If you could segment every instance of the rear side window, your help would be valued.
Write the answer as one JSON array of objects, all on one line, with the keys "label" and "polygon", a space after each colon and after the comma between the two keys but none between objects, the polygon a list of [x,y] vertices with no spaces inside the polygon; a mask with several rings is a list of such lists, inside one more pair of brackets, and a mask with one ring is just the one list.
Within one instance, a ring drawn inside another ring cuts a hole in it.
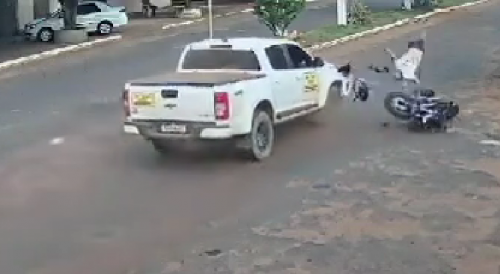
[{"label": "rear side window", "polygon": [[286,58],[284,52],[283,48],[279,46],[271,46],[265,50],[267,56],[273,69],[287,69],[288,67],[288,63]]},{"label": "rear side window", "polygon": [[237,70],[260,71],[261,68],[257,57],[253,51],[245,50],[219,49],[204,49],[202,50],[189,50],[185,55],[182,66],[183,69],[204,69],[208,70],[231,69]]},{"label": "rear side window", "polygon": [[101,11],[97,6],[96,4],[92,3],[88,3],[84,4],[81,4],[77,6],[77,14],[80,15],[85,15],[93,13],[96,13]]}]

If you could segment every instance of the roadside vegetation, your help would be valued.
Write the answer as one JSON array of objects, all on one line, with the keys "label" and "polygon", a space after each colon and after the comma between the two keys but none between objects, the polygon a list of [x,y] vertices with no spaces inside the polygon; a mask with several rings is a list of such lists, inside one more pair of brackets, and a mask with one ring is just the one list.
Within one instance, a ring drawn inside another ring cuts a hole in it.
[{"label": "roadside vegetation", "polygon": [[304,9],[306,4],[306,0],[256,0],[254,7],[254,13],[262,24],[263,24],[271,31],[274,36],[286,36],[288,27]]},{"label": "roadside vegetation", "polygon": [[412,9],[410,10],[405,9],[373,11],[363,4],[362,0],[353,0],[354,2],[349,11],[349,15],[348,24],[344,26],[339,25],[335,22],[326,25],[318,29],[296,35],[292,38],[305,46],[309,46],[314,44],[331,41],[339,38],[391,23],[407,18],[410,18],[436,9],[459,5],[472,0],[416,0]]}]

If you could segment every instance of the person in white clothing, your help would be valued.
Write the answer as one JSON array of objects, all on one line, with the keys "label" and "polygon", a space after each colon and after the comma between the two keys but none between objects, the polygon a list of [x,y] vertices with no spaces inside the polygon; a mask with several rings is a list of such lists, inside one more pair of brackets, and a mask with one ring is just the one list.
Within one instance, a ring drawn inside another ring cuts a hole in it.
[{"label": "person in white clothing", "polygon": [[[403,81],[403,86],[405,87],[409,84],[420,84],[420,67],[421,63],[425,50],[425,39],[426,35],[424,31],[419,39],[408,42],[407,50],[402,56],[398,58],[389,48],[384,49],[390,56],[394,66],[395,72],[395,79],[399,81]],[[383,68],[371,66],[369,68],[377,72],[388,72],[391,70],[386,67]]]}]

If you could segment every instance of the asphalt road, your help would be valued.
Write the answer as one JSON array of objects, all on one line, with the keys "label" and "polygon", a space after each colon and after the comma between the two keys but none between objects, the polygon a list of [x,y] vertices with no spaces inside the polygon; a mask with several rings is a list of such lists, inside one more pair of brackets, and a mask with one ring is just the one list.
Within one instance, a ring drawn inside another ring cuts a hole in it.
[{"label": "asphalt road", "polygon": [[[0,152],[4,155],[31,142],[35,142],[43,138],[50,139],[58,136],[74,123],[53,123],[60,117],[68,122],[68,114],[81,123],[85,121],[82,117],[88,115],[102,115],[92,110],[97,107],[101,111],[110,110],[111,103],[116,101],[125,81],[153,74],[163,70],[170,70],[174,68],[181,50],[186,43],[206,38],[206,26],[198,25],[171,33],[140,39],[141,43],[129,39],[116,46],[98,48],[91,51],[62,56],[53,60],[46,60],[38,64],[24,66],[0,75],[0,89],[2,96],[0,103],[0,133],[4,141],[0,142]],[[237,20],[229,18],[215,20],[215,35],[220,37],[243,36],[269,36],[269,31],[250,14],[238,16]],[[313,29],[335,21],[336,6],[328,1],[319,1],[310,5],[310,9],[301,14],[290,28],[295,30],[304,31]],[[381,2],[389,5],[390,1]],[[108,105],[107,109],[101,105]]]},{"label": "asphalt road", "polygon": [[[383,48],[388,44],[367,45],[362,51],[351,52],[346,58],[352,59],[379,93],[367,104],[346,104],[327,111],[330,118],[320,123],[302,121],[280,129],[274,157],[259,165],[235,160],[231,154],[217,147],[198,149],[192,153],[173,152],[170,159],[159,158],[145,142],[120,134],[121,108],[118,99],[124,81],[173,68],[182,44],[205,37],[194,28],[192,33],[154,39],[150,42],[102,53],[86,53],[63,60],[54,60],[0,81],[0,273],[16,274],[35,273],[149,274],[181,268],[184,273],[224,273],[225,269],[249,269],[256,264],[242,260],[257,255],[272,259],[259,264],[274,267],[265,273],[282,273],[294,259],[316,252],[307,244],[311,231],[321,231],[300,217],[288,222],[289,216],[308,205],[323,202],[301,185],[337,182],[325,188],[337,189],[326,198],[338,203],[371,201],[368,194],[378,195],[386,190],[393,196],[375,197],[393,209],[398,205],[390,202],[434,192],[453,194],[455,188],[480,189],[471,183],[495,185],[492,178],[471,172],[443,179],[438,175],[448,167],[437,167],[435,173],[422,173],[420,179],[432,183],[425,191],[412,188],[411,181],[401,185],[411,190],[409,194],[391,184],[393,176],[406,177],[430,153],[444,165],[439,157],[448,153],[457,158],[480,154],[482,150],[472,146],[473,139],[464,134],[434,135],[413,135],[399,127],[381,128],[380,123],[388,119],[379,102],[384,91],[395,88],[386,77],[371,74],[363,69],[370,63],[384,62]],[[496,22],[500,12],[498,5],[478,12],[466,13],[429,29],[430,50],[424,64],[424,78],[430,85],[451,94],[463,89],[463,84],[479,82],[500,42]],[[324,240],[320,254],[339,254],[345,259],[363,253],[350,264],[336,264],[336,270],[362,273],[424,273],[423,265],[446,271],[451,262],[432,261],[422,243],[416,251],[398,242],[393,249],[383,241],[373,244],[371,238],[394,241],[428,231],[409,222],[391,211],[391,215],[384,211],[379,217],[403,220],[398,233],[389,235],[369,229],[351,235],[347,232],[361,226],[374,226],[369,222],[344,224],[342,229],[349,237],[340,242],[332,241],[333,233]],[[468,238],[484,241],[497,226],[496,211],[486,216],[471,209],[467,218],[481,221],[489,226],[483,237],[473,238],[475,231],[460,231],[461,241],[447,243],[446,250],[460,250]],[[230,22],[218,24],[218,35],[266,35],[266,30],[248,18],[238,23]],[[306,12],[293,28],[306,30],[324,23],[324,17],[330,14],[326,8]],[[436,231],[448,231],[434,221],[441,219],[462,227],[461,219],[445,210],[429,216],[424,220]],[[393,267],[395,260],[388,260],[387,266],[376,268],[368,263],[384,260],[384,256],[403,260],[404,268]],[[210,249],[221,249],[225,255],[210,261],[198,254]],[[491,124],[478,125],[464,122],[463,127],[469,127],[478,133],[492,129]],[[408,173],[396,172],[387,168],[411,160]],[[389,43],[396,50],[404,48],[405,37]],[[230,249],[240,254],[255,250],[237,260],[229,258]],[[379,161],[379,169],[358,170],[374,161]],[[326,258],[316,258],[319,267],[332,267]],[[336,57],[336,48],[322,54],[329,59]],[[277,264],[283,250],[289,252],[283,264]],[[409,153],[413,150],[424,151],[419,157]],[[446,200],[446,196],[433,197],[433,202]],[[386,223],[379,231],[395,229]],[[410,207],[419,214],[423,205]],[[495,201],[488,200],[487,206],[495,208]],[[318,268],[309,273],[327,273]],[[291,250],[298,243],[303,249]],[[363,192],[358,197],[352,192]],[[269,229],[276,224],[281,228]]]}]

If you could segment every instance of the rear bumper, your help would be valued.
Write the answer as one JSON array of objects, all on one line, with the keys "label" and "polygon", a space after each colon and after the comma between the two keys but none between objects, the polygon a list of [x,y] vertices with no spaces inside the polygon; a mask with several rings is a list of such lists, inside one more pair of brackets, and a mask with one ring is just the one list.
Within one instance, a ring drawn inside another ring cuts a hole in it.
[{"label": "rear bumper", "polygon": [[158,130],[160,125],[167,121],[126,121],[123,125],[123,129],[124,133],[134,135],[141,135],[147,139],[220,139],[229,139],[233,137],[232,129],[228,126],[218,126],[214,123],[192,122],[179,123],[184,124],[188,127],[186,133],[179,134],[175,133],[176,134],[163,133]]}]

